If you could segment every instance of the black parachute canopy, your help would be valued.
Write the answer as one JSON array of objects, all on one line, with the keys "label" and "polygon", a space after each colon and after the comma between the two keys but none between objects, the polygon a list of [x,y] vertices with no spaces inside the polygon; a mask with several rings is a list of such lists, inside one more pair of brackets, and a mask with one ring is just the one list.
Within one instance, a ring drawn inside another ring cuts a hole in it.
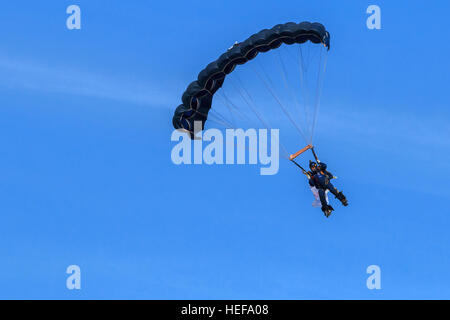
[{"label": "black parachute canopy", "polygon": [[235,45],[199,73],[197,81],[191,82],[182,96],[182,104],[177,107],[172,120],[174,128],[186,130],[193,136],[194,126],[194,121],[201,121],[203,130],[210,109],[212,104],[212,98],[216,91],[223,85],[226,75],[231,73],[235,69],[236,65],[244,64],[254,58],[261,52],[265,52],[280,47],[283,43],[288,45],[304,43],[310,41],[317,44],[321,43],[330,50],[330,35],[322,24],[306,22],[296,23],[291,22],[277,25],[270,29],[265,29],[253,35],[246,40],[240,43]]}]

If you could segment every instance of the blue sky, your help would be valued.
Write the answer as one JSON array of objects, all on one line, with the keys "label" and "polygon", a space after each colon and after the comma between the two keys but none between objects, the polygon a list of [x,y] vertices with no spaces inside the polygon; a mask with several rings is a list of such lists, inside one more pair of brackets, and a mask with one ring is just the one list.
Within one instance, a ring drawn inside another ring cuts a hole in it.
[{"label": "blue sky", "polygon": [[[450,137],[448,42],[445,37],[447,4],[428,5],[422,1],[278,1],[274,3],[231,1],[179,1],[153,3],[138,1],[76,1],[82,10],[82,31],[66,30],[66,9],[72,1],[42,1],[34,3],[20,0],[3,4],[0,13],[0,144],[3,151],[0,160],[0,258],[0,298],[80,299],[385,299],[450,298],[450,282],[445,274],[450,267],[449,213]],[[350,207],[344,208],[335,203],[336,213],[328,220],[310,204],[312,199],[303,175],[287,161],[281,162],[279,175],[261,177],[257,166],[174,166],[171,161],[171,117],[186,86],[206,64],[218,57],[230,44],[264,28],[286,21],[321,21],[331,33],[332,42],[315,141],[321,157],[339,177],[335,184],[349,197]],[[82,272],[82,291],[68,291],[65,286],[67,265],[80,265]],[[372,292],[366,288],[366,267],[375,264],[382,268],[382,290]],[[367,30],[365,10],[372,3],[382,7],[382,30]]]}]

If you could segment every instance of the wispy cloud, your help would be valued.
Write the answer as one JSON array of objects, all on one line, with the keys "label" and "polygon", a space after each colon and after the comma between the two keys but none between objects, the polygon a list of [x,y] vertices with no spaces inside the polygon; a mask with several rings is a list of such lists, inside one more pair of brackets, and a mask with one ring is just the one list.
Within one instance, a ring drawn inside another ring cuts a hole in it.
[{"label": "wispy cloud", "polygon": [[403,148],[408,146],[423,147],[439,147],[448,150],[450,149],[450,129],[448,119],[444,114],[430,114],[430,112],[420,112],[420,108],[412,109],[406,113],[404,110],[396,110],[394,105],[389,109],[384,108],[376,109],[363,106],[357,109],[340,106],[336,106],[321,113],[319,121],[319,129],[328,128],[327,131],[331,131],[340,138],[345,137],[349,139],[369,142],[374,145],[380,144],[390,148],[393,145],[401,145]]},{"label": "wispy cloud", "polygon": [[171,101],[165,90],[154,83],[149,83],[124,79],[119,79],[84,70],[63,66],[55,66],[33,61],[19,60],[6,57],[0,56],[0,86],[14,90],[26,90],[44,93],[58,93],[108,99],[142,105],[155,106],[171,105]]},{"label": "wispy cloud", "polygon": [[[433,108],[412,108],[408,110],[398,110],[393,107],[376,109],[365,107],[354,109],[346,107],[337,107],[322,113],[319,126],[321,132],[325,137],[335,143],[344,145],[355,158],[372,165],[366,169],[359,167],[355,171],[362,170],[359,174],[354,175],[355,182],[360,180],[364,170],[364,180],[371,183],[396,188],[400,190],[420,192],[424,194],[450,198],[450,184],[441,176],[448,176],[450,170],[448,166],[450,159],[450,128],[445,110],[432,112]],[[368,156],[373,157],[367,160]]]}]

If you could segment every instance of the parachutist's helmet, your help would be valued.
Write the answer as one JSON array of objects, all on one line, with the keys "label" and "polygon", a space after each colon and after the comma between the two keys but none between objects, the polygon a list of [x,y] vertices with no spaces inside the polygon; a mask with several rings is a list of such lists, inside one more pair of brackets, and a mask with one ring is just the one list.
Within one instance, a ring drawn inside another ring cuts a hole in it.
[{"label": "parachutist's helmet", "polygon": [[327,165],[325,163],[321,163],[319,164],[319,168],[321,171],[325,171],[327,169]]},{"label": "parachutist's helmet", "polygon": [[317,165],[316,162],[310,160],[309,163],[309,167],[312,171],[313,170],[317,169]]}]

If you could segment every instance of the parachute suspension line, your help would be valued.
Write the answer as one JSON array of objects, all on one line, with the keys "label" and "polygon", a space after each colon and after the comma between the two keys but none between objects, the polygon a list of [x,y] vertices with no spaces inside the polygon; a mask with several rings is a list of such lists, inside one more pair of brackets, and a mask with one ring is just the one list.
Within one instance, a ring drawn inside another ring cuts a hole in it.
[{"label": "parachute suspension line", "polygon": [[303,106],[305,114],[307,127],[306,125],[307,134],[309,134],[309,139],[306,140],[307,143],[309,143],[311,139],[311,133],[309,130],[310,119],[309,110],[309,99],[310,101],[309,93],[307,87],[306,72],[307,65],[304,58],[302,47],[303,46],[299,45],[298,58],[297,62],[299,67],[300,81],[300,90],[302,91],[303,101]]},{"label": "parachute suspension line", "polygon": [[216,110],[210,109],[209,114],[209,119],[213,122],[215,122],[220,125],[226,128],[232,128],[234,127],[232,123],[230,123],[228,119],[219,112]]},{"label": "parachute suspension line", "polygon": [[235,117],[234,116],[230,106],[229,105],[228,101],[224,93],[223,95],[223,92],[221,96],[223,100],[222,103],[224,105],[228,111],[230,115],[231,120],[231,124],[232,124],[234,128],[236,125]]},{"label": "parachute suspension line", "polygon": [[232,115],[236,113],[238,114],[244,119],[248,121],[249,120],[247,116],[242,112],[238,106],[236,106],[222,89],[222,90],[220,93],[221,96],[224,101],[224,104],[229,110]]},{"label": "parachute suspension line", "polygon": [[[320,58],[318,74],[317,78],[316,93],[316,97],[314,109],[314,115],[312,127],[311,134],[310,144],[312,145],[317,119],[318,112],[320,105],[320,95],[322,90],[323,80],[323,75],[325,74],[327,65],[327,60],[328,56],[326,52],[323,54],[323,52],[321,49],[320,54]],[[324,54],[326,58],[322,59],[322,58]],[[323,71],[322,68],[322,61],[323,63]]]},{"label": "parachute suspension line", "polygon": [[[290,83],[289,82],[287,78],[287,73],[284,61],[283,60],[282,56],[278,50],[277,52],[279,60],[280,69],[284,82],[285,87],[287,91],[289,91],[293,99],[292,99],[295,103],[294,112],[295,110],[296,115],[293,116],[297,119],[297,115],[299,121],[303,120],[303,117],[301,117],[301,109],[300,104],[292,86],[288,84]],[[304,128],[305,126],[300,125],[300,128]]]},{"label": "parachute suspension line", "polygon": [[[268,90],[277,102],[281,108],[282,110],[300,134],[305,141],[308,144],[308,140],[302,130],[298,125],[293,119],[287,110],[274,91],[271,86],[258,71],[254,68],[252,68],[257,75],[264,84]],[[264,68],[259,64],[261,67],[264,73]],[[270,82],[270,78],[268,78],[269,80]]]},{"label": "parachute suspension line", "polygon": [[244,101],[249,107],[263,125],[265,127],[270,130],[270,127],[266,121],[265,121],[261,115],[256,109],[250,95],[243,85],[243,84],[239,77],[237,76],[239,82],[239,86],[238,86],[233,82],[231,82],[231,83],[235,89],[239,94]]},{"label": "parachute suspension line", "polygon": [[[243,84],[241,80],[237,75],[236,77],[240,85],[239,87],[237,86],[232,82],[231,82],[233,86],[238,91],[242,98],[250,108],[259,120],[268,131],[272,129],[270,125],[268,124],[257,110],[254,100],[248,91]],[[279,142],[283,152],[283,157],[288,158],[289,158],[289,154],[283,143],[281,141]],[[243,92],[239,89],[242,88]],[[242,93],[245,92],[246,96]]]},{"label": "parachute suspension line", "polygon": [[234,104],[224,91],[221,91],[220,93],[222,100],[222,104],[225,106],[229,113],[231,119],[226,119],[228,118],[224,116],[215,109],[210,109],[209,113],[210,112],[212,116],[216,118],[211,120],[229,129],[232,129],[237,127],[234,115],[238,114],[242,116],[244,118],[246,118],[245,114]]},{"label": "parachute suspension line", "polygon": [[229,123],[226,119],[216,111],[211,112],[209,114],[209,120],[218,124],[226,128],[233,128],[233,125]]}]

